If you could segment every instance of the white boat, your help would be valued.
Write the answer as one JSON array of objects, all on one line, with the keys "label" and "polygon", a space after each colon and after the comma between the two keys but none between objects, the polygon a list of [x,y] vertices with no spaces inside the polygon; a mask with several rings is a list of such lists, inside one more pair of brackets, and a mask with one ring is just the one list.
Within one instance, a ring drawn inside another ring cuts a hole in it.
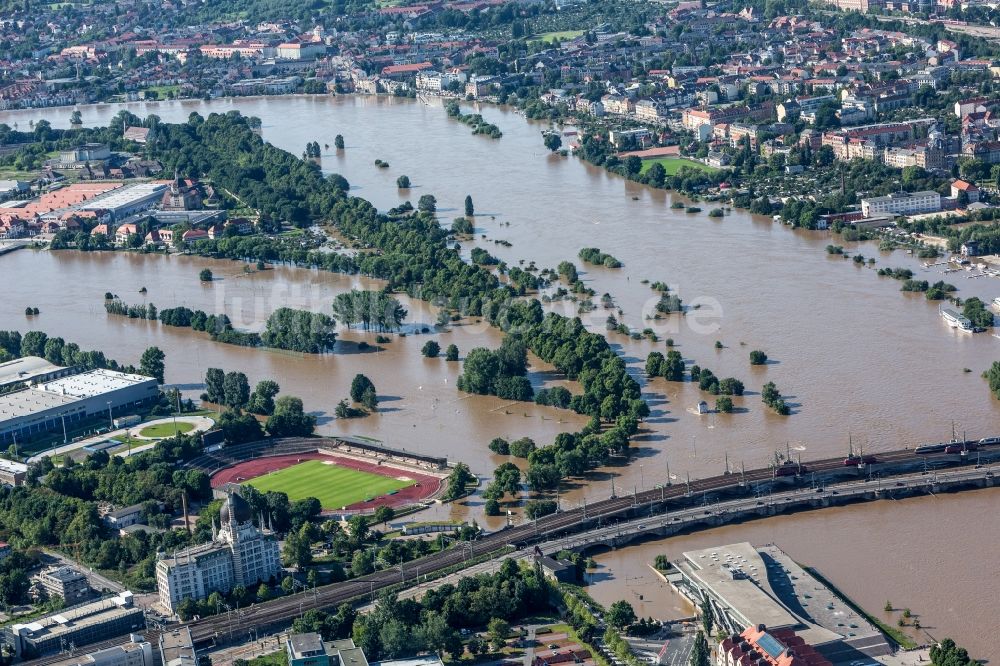
[{"label": "white boat", "polygon": [[949,308],[941,307],[940,312],[942,317],[950,327],[969,332],[973,332],[973,327],[970,320],[956,311]]},{"label": "white boat", "polygon": [[1000,296],[996,297],[992,300],[992,303],[995,307],[1000,308]]}]

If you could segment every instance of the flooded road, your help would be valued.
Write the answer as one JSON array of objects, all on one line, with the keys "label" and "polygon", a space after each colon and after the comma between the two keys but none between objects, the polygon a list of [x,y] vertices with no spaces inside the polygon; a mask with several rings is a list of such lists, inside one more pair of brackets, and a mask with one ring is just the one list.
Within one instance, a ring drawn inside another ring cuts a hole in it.
[{"label": "flooded road", "polygon": [[[827,232],[793,231],[767,219],[737,211],[720,218],[688,213],[670,208],[675,195],[633,184],[576,160],[549,154],[542,144],[543,125],[489,106],[480,111],[505,133],[500,141],[470,134],[468,127],[448,118],[439,103],[382,98],[306,96],[126,105],[135,114],[157,113],[164,121],[183,122],[190,113],[237,110],[262,118],[264,138],[298,155],[314,139],[322,145],[343,133],[347,150],[323,152],[322,168],[346,176],[354,193],[384,210],[427,193],[435,194],[443,224],[460,215],[465,195],[473,196],[477,244],[511,265],[533,262],[542,268],[573,260],[598,297],[608,292],[632,329],[653,328],[661,342],[635,341],[616,332],[608,335],[642,385],[653,414],[635,445],[634,461],[563,490],[565,505],[607,497],[613,475],[617,490],[654,486],[667,476],[697,478],[721,473],[726,466],[762,467],[787,447],[807,458],[846,455],[849,437],[870,453],[950,438],[952,429],[976,438],[1000,433],[1000,407],[979,374],[1000,356],[1000,339],[954,332],[920,294],[900,294],[898,281],[875,276],[877,267],[910,267],[919,279],[954,282],[960,297],[1000,295],[1000,280],[943,274],[901,251],[879,252],[876,243],[845,244]],[[363,282],[351,277],[286,268],[246,275],[241,264],[174,257],[18,251],[0,258],[0,272],[18,289],[0,301],[0,328],[37,328],[134,363],[145,347],[156,343],[167,353],[167,380],[196,392],[207,365],[246,371],[252,382],[271,376],[320,416],[320,431],[370,435],[395,446],[467,461],[478,474],[488,474],[500,460],[485,448],[491,438],[528,436],[545,445],[560,431],[580,428],[583,420],[569,412],[459,394],[453,387],[461,367],[418,353],[428,336],[415,334],[436,319],[426,304],[407,302],[409,335],[365,354],[346,343],[335,354],[313,357],[213,344],[201,334],[105,315],[100,301],[106,290],[138,303],[141,285],[158,308],[181,304],[229,314],[239,328],[259,327],[270,311],[284,304],[327,312],[334,294]],[[816,566],[865,606],[904,602],[958,638],[960,606],[946,602],[956,576],[968,578],[969,608],[986,609],[999,595],[993,552],[1000,534],[985,547],[954,548],[961,565],[944,570],[947,554],[923,556],[929,532],[940,529],[988,540],[979,516],[992,516],[997,495],[987,492],[928,500],[934,511],[908,509],[917,502],[837,509],[766,521],[672,540],[664,546],[673,554],[705,539],[775,541],[803,563]],[[644,379],[642,368],[649,351],[662,351],[668,336],[687,360],[746,383],[747,396],[735,399],[737,414],[698,416],[690,412],[699,400],[715,401],[691,384]],[[377,416],[343,422],[332,420],[333,409],[357,371],[370,375],[384,399]],[[501,339],[495,330],[471,323],[434,336],[443,346],[454,341],[464,354],[474,346],[496,347]],[[687,315],[649,321],[657,296],[642,280],[666,282],[691,308]],[[620,570],[645,571],[643,558],[613,554],[615,578],[598,588],[617,595],[630,589]],[[69,109],[0,113],[0,122],[25,124],[46,117],[57,127],[69,126]],[[772,380],[792,406],[792,416],[780,417],[761,404],[759,390]],[[623,261],[622,269],[590,268],[576,257],[580,248],[597,247]],[[872,269],[825,253],[829,242],[878,260]],[[107,124],[119,106],[81,106],[84,124]],[[608,310],[599,308],[583,318],[592,330],[604,332]],[[225,279],[211,285],[199,284],[196,272],[206,265]],[[771,363],[751,368],[747,357],[752,349],[766,350]],[[480,501],[453,509],[457,517],[480,516]],[[536,362],[531,377],[538,386],[554,379]],[[406,173],[415,185],[409,192],[396,190],[395,180]],[[22,313],[27,305],[39,307],[42,315],[28,321]],[[573,316],[575,305],[561,302],[551,308]],[[345,340],[375,339],[353,331],[342,333]],[[376,158],[390,163],[388,170],[374,167]],[[916,512],[904,521],[895,511]]]}]

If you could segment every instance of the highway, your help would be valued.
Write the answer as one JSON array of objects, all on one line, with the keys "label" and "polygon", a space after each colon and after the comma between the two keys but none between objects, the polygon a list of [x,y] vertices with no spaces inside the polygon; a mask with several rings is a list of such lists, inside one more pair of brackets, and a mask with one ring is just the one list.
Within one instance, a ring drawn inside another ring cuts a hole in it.
[{"label": "highway", "polygon": [[[1000,445],[990,445],[965,455],[939,453],[918,455],[911,449],[878,453],[876,463],[860,467],[846,465],[842,457],[785,465],[782,472],[799,471],[798,475],[777,475],[775,467],[737,472],[654,488],[573,508],[496,532],[399,566],[347,581],[319,587],[309,591],[256,604],[236,611],[194,620],[189,623],[195,643],[224,643],[243,640],[254,629],[264,632],[288,626],[292,620],[308,610],[332,608],[344,603],[373,597],[381,590],[400,584],[405,586],[457,567],[470,560],[533,544],[543,544],[550,551],[572,546],[582,529],[597,530],[596,536],[608,536],[599,530],[622,530],[621,524],[608,528],[607,521],[638,516],[658,516],[657,528],[707,510],[721,511],[738,507],[746,508],[749,496],[755,502],[775,502],[785,495],[819,494],[813,485],[824,485],[826,493],[840,493],[863,487],[870,490],[873,483],[888,486],[886,479],[894,476],[925,477],[924,471],[969,463],[966,468],[983,476],[983,470],[971,467],[981,456],[983,463],[1000,458]],[[58,655],[25,662],[37,666],[42,666],[61,660]],[[86,647],[88,651],[117,644],[114,639]],[[717,502],[725,495],[737,497],[731,504]],[[155,644],[157,631],[146,631],[148,639]],[[626,524],[638,529],[640,518]],[[859,477],[877,480],[859,482]],[[782,488],[790,488],[790,492],[782,495]],[[599,539],[588,537],[587,541],[592,543]],[[764,501],[754,496],[769,496]]]}]

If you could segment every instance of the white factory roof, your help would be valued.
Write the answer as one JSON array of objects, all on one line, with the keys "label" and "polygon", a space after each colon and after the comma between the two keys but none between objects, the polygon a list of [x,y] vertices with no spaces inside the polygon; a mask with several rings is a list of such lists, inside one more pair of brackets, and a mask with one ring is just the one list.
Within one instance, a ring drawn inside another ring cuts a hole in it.
[{"label": "white factory roof", "polygon": [[167,188],[166,184],[149,182],[116,189],[105,195],[100,196],[90,200],[80,207],[81,210],[89,210],[116,209],[144,199],[150,196],[163,191]]},{"label": "white factory roof", "polygon": [[80,410],[76,404],[81,400],[156,381],[152,378],[104,369],[98,369],[87,372],[64,377],[39,384],[31,388],[0,395],[0,423],[6,420],[30,415],[64,406],[66,415]]},{"label": "white factory roof", "polygon": [[17,359],[0,364],[0,385],[5,385],[10,383],[27,381],[36,376],[60,370],[61,366],[55,365],[43,358],[32,356]]},{"label": "white factory roof", "polygon": [[[30,415],[50,409],[69,406],[76,402],[77,398],[48,393],[34,389],[25,389],[0,396],[0,423],[6,420]],[[73,413],[73,410],[69,410],[65,413]]]},{"label": "white factory roof", "polygon": [[77,398],[88,398],[152,381],[152,378],[104,369],[98,369],[87,372],[56,379],[38,385],[36,389],[42,392]]}]

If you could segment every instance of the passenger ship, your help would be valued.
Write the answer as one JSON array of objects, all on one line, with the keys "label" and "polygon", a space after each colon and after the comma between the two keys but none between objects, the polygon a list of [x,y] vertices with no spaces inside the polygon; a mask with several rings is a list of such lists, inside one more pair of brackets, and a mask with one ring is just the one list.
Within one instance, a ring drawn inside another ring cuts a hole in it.
[{"label": "passenger ship", "polygon": [[973,332],[973,327],[970,320],[956,311],[949,308],[941,307],[940,312],[943,319],[947,322],[950,327],[969,332]]}]

